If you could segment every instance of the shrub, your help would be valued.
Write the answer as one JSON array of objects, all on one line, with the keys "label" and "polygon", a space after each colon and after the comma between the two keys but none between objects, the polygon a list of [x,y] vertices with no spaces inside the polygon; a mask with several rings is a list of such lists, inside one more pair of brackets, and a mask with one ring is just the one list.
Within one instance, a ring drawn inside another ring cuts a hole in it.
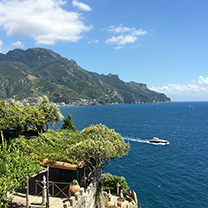
[{"label": "shrub", "polygon": [[129,187],[124,177],[120,177],[115,175],[113,175],[109,173],[104,173],[106,174],[102,174],[101,182],[103,186],[103,190],[105,191],[109,191],[110,190],[112,194],[116,194],[117,192],[117,183],[121,184],[120,185],[120,190],[122,189],[124,195],[128,194]]}]

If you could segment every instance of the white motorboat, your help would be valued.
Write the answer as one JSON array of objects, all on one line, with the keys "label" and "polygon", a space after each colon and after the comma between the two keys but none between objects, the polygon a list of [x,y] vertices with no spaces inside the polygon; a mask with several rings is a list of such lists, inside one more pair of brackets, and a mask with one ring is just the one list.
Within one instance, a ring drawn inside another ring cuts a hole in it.
[{"label": "white motorboat", "polygon": [[159,145],[165,145],[169,144],[169,141],[160,139],[156,137],[153,137],[153,139],[149,140],[149,143]]}]

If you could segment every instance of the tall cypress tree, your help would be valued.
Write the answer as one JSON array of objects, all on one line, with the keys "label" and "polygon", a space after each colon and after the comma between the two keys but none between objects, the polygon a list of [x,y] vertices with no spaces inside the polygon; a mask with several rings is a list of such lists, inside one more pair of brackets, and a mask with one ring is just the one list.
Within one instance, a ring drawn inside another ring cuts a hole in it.
[{"label": "tall cypress tree", "polygon": [[72,116],[68,113],[68,115],[64,121],[63,125],[62,125],[61,129],[66,129],[74,131],[76,131],[76,128],[73,124],[72,120]]}]

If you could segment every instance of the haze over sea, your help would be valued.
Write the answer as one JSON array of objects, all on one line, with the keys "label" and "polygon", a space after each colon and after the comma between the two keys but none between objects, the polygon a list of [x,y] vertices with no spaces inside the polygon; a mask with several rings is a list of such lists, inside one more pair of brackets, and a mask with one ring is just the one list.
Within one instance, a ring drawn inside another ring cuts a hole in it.
[{"label": "haze over sea", "polygon": [[[61,111],[66,118],[68,112],[72,115],[72,119],[77,129],[80,130],[87,127],[91,124],[97,124],[101,123],[121,134],[126,140],[130,142],[131,148],[128,156],[118,159],[113,159],[103,171],[125,177],[131,189],[136,191],[139,201],[143,208],[169,208],[173,207],[182,208],[208,208],[208,102],[172,102],[174,103],[114,105],[102,106],[67,106],[61,107]],[[171,143],[165,146],[153,145],[146,142],[155,136],[167,140]],[[59,128],[63,123],[58,123],[55,128]]]}]

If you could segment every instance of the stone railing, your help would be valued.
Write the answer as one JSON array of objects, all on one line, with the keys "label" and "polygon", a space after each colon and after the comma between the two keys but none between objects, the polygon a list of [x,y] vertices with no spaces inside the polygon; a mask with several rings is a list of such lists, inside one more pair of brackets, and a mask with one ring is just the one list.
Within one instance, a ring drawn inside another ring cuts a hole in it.
[{"label": "stone railing", "polygon": [[122,194],[120,196],[116,195],[113,195],[109,193],[105,192],[102,193],[104,193],[104,197],[108,198],[109,202],[108,200],[108,207],[112,207],[114,206],[120,208],[138,208],[138,201],[136,193],[134,191],[130,191],[129,194],[124,197],[125,196],[121,196]]},{"label": "stone railing", "polygon": [[[94,181],[93,180],[85,191],[84,188],[80,188],[80,192],[76,192],[74,196],[72,196],[67,200],[64,202],[63,203],[63,207],[66,208],[95,208],[96,206],[96,194],[98,183],[99,182]],[[114,205],[114,206],[122,208],[126,208],[127,207],[132,208],[136,208],[138,207],[138,203],[136,194],[133,190],[129,193],[129,197],[128,195],[120,201],[121,197],[119,196],[117,196],[111,195],[110,198],[106,192],[103,193],[103,198],[108,197],[109,199],[108,206],[110,207]],[[101,203],[99,206],[99,208],[105,208],[105,203]]]},{"label": "stone railing", "polygon": [[94,181],[92,181],[89,185],[85,191],[84,188],[80,188],[80,192],[76,192],[75,195],[70,197],[69,200],[66,200],[63,207],[66,208],[95,208],[96,206],[95,204],[96,194],[98,182]]}]

